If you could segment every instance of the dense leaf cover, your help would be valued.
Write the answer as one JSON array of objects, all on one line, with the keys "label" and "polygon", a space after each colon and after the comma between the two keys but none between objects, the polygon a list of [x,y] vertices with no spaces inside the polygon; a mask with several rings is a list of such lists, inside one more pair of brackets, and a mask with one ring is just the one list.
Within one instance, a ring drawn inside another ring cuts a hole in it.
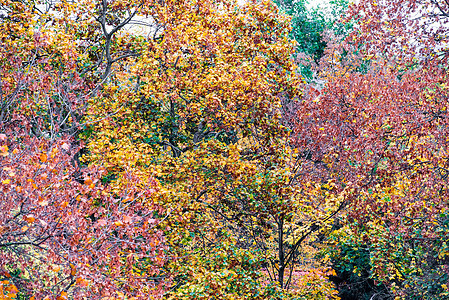
[{"label": "dense leaf cover", "polygon": [[[311,97],[301,103],[295,132],[298,148],[310,150],[312,160],[324,164],[339,186],[352,187],[353,191],[338,225],[339,229],[331,236],[331,252],[342,271],[350,271],[378,284],[386,284],[390,289],[374,292],[366,297],[393,298],[397,296],[406,298],[439,299],[447,297],[448,265],[447,257],[448,223],[447,180],[448,162],[447,125],[448,85],[448,17],[449,7],[447,1],[364,1],[350,7],[346,22],[355,22],[354,30],[344,40],[329,47],[321,66],[321,76],[324,82],[320,95]],[[355,261],[368,253],[368,267]]]},{"label": "dense leaf cover", "polygon": [[[312,14],[323,19],[311,20],[303,2],[279,1],[280,10],[270,1],[189,0],[67,1],[0,0],[0,299],[339,299],[448,298],[448,144],[447,133],[449,3],[445,1],[366,1],[350,5],[344,17],[331,26],[318,11]],[[308,54],[317,72],[307,84],[301,76],[301,61]]]}]

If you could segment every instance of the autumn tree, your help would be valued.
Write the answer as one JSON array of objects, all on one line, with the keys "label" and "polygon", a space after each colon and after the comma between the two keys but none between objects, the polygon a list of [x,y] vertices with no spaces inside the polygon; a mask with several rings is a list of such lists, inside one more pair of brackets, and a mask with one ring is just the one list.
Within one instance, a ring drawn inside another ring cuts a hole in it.
[{"label": "autumn tree", "polygon": [[[100,166],[85,167],[77,162],[81,145],[77,139],[88,98],[97,93],[108,71],[108,65],[84,55],[86,44],[72,35],[70,25],[76,21],[74,15],[68,15],[57,6],[24,1],[0,1],[1,12],[0,131],[0,295],[4,300],[19,297],[37,299],[71,299],[85,297],[92,299],[136,296],[140,298],[157,297],[163,294],[171,278],[161,267],[167,262],[163,252],[167,247],[162,232],[156,228],[158,216],[163,216],[165,209],[154,205],[150,198],[158,187],[153,178],[132,170],[124,172],[119,186],[106,186],[101,181],[105,170]],[[74,3],[63,8],[73,12]]]},{"label": "autumn tree", "polygon": [[[88,152],[83,161],[106,167],[112,185],[119,183],[123,172],[130,168],[148,172],[157,178],[160,188],[153,200],[169,212],[158,225],[167,238],[171,263],[167,270],[176,275],[169,297],[174,299],[247,298],[264,299],[285,296],[305,296],[303,273],[324,286],[328,270],[322,269],[313,273],[302,272],[300,250],[305,240],[328,228],[341,201],[338,197],[312,197],[322,191],[321,182],[299,189],[295,176],[302,168],[297,165],[298,154],[290,148],[288,127],[283,126],[282,97],[299,99],[301,80],[293,63],[294,43],[288,38],[289,28],[288,19],[279,15],[273,3],[251,1],[242,5],[229,1],[176,1],[153,5],[148,13],[155,28],[142,42],[138,55],[129,58],[120,66],[113,67],[103,90],[90,100],[85,124],[89,124],[83,136],[88,143]],[[317,293],[328,295],[333,293],[332,284]],[[116,8],[109,4],[102,9],[113,12]]]},{"label": "autumn tree", "polygon": [[[301,103],[295,132],[298,150],[310,152],[310,158],[314,163],[323,165],[325,172],[331,173],[337,186],[354,189],[346,204],[347,214],[340,219],[340,229],[334,234],[335,260],[354,262],[359,252],[369,253],[369,265],[368,276],[378,283],[387,285],[392,294],[371,293],[370,297],[412,297],[416,295],[428,299],[440,299],[447,296],[448,271],[446,245],[448,237],[447,224],[447,118],[448,83],[447,64],[448,56],[447,41],[448,3],[444,1],[364,1],[350,7],[347,21],[355,20],[354,30],[343,42],[329,48],[321,67],[324,84],[321,90]],[[353,255],[343,257],[343,249],[349,245]],[[351,272],[360,274],[366,271],[355,268]]]},{"label": "autumn tree", "polygon": [[1,220],[0,255],[2,263],[1,276],[15,286],[16,292],[24,296],[40,299],[46,296],[67,298],[86,296],[92,298],[104,296],[118,296],[124,293],[130,295],[161,294],[161,287],[156,282],[162,282],[166,275],[158,271],[164,262],[162,252],[165,246],[162,233],[155,228],[157,221],[146,203],[151,195],[151,188],[138,190],[139,178],[128,173],[127,182],[123,182],[125,189],[119,194],[115,194],[102,186],[97,179],[101,174],[91,173],[91,177],[86,177],[83,185],[72,178],[75,169],[70,163],[73,153],[77,149],[69,149],[69,143],[62,140],[51,143],[30,138],[15,142],[16,136],[8,137],[2,134],[1,173]]},{"label": "autumn tree", "polygon": [[251,1],[241,5],[231,1],[89,1],[48,3],[1,1],[2,13],[1,134],[1,175],[2,200],[0,252],[3,263],[1,293],[10,298],[20,292],[24,297],[75,298],[79,297],[201,299],[335,298],[335,291],[326,278],[333,271],[309,260],[303,254],[311,251],[329,229],[351,190],[336,183],[321,161],[312,160],[311,152],[292,148],[290,106],[301,102],[301,80],[293,60],[296,45],[289,37],[289,19],[279,14],[272,2]]}]

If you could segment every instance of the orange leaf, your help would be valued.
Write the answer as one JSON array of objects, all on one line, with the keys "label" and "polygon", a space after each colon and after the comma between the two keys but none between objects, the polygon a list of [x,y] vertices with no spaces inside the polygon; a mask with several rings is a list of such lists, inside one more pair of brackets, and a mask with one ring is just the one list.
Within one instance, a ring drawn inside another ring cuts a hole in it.
[{"label": "orange leaf", "polygon": [[18,293],[18,289],[17,288],[14,284],[10,284],[5,290],[13,294],[17,294]]},{"label": "orange leaf", "polygon": [[61,269],[61,267],[59,266],[53,266],[52,269],[54,272],[59,272]]},{"label": "orange leaf", "polygon": [[25,221],[29,223],[33,223],[35,220],[34,216],[32,215],[28,215],[27,217],[26,215]]},{"label": "orange leaf", "polygon": [[57,300],[67,300],[68,298],[67,292],[63,291],[59,297],[57,297]]},{"label": "orange leaf", "polygon": [[8,148],[5,144],[5,146],[0,146],[0,151],[1,155],[5,157],[8,156]]},{"label": "orange leaf", "polygon": [[93,184],[93,182],[89,177],[85,179],[84,183],[85,185],[89,185],[89,186]]},{"label": "orange leaf", "polygon": [[72,264],[70,264],[71,272],[70,274],[73,276],[77,275],[76,274],[76,267]]},{"label": "orange leaf", "polygon": [[48,201],[44,200],[42,200],[37,203],[41,206],[47,206],[48,205]]},{"label": "orange leaf", "polygon": [[40,156],[40,157],[41,162],[46,162],[47,160],[47,155],[45,153],[41,153]]},{"label": "orange leaf", "polygon": [[123,223],[121,221],[117,221],[113,223],[117,226],[123,226]]},{"label": "orange leaf", "polygon": [[77,284],[82,287],[87,287],[89,283],[88,280],[86,280],[82,278],[77,278],[76,281]]}]

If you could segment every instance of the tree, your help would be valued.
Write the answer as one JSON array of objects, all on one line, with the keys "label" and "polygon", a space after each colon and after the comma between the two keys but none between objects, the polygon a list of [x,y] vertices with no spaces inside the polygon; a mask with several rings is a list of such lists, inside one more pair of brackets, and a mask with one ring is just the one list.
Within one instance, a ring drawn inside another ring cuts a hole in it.
[{"label": "tree", "polygon": [[291,35],[298,43],[298,51],[309,55],[314,59],[315,63],[318,63],[322,56],[326,47],[326,43],[323,37],[324,32],[327,26],[326,17],[320,10],[308,10],[306,7],[306,1],[302,0],[303,1],[277,1],[276,3],[279,7],[280,11],[283,12],[292,17],[291,24],[292,28]]},{"label": "tree", "polygon": [[[228,1],[177,1],[153,6],[152,18],[162,29],[144,40],[138,56],[130,58],[120,67],[113,68],[108,83],[97,97],[91,100],[85,122],[89,124],[84,137],[89,144],[85,161],[104,166],[114,179],[111,184],[119,183],[123,170],[135,167],[156,177],[161,188],[155,197],[155,202],[170,212],[158,225],[168,240],[170,261],[169,272],[176,275],[169,297],[174,299],[247,298],[264,299],[292,295],[301,296],[304,290],[292,288],[301,273],[300,250],[307,239],[328,228],[334,214],[327,209],[338,205],[341,199],[329,197],[325,203],[312,199],[312,193],[322,188],[312,185],[300,191],[294,178],[301,168],[295,165],[298,156],[288,145],[289,131],[282,123],[281,97],[299,98],[301,78],[297,74],[292,58],[295,46],[288,37],[289,27],[287,18],[278,15],[272,3],[251,1],[243,5]],[[327,284],[325,293],[332,294],[331,285]],[[321,270],[313,280],[322,275],[329,272]]]},{"label": "tree", "polygon": [[104,169],[99,166],[86,167],[78,163],[80,144],[77,138],[81,119],[86,107],[87,99],[98,91],[99,84],[94,74],[87,76],[86,73],[93,72],[85,63],[89,61],[82,52],[84,44],[72,37],[68,29],[74,16],[63,13],[73,9],[73,5],[65,6],[63,12],[58,15],[58,7],[51,5],[44,13],[36,2],[1,1],[1,38],[0,105],[0,259],[1,297],[8,299],[19,297],[30,299],[62,299],[86,297],[93,299],[133,296],[143,298],[162,295],[171,278],[161,270],[167,260],[163,252],[167,247],[161,231],[157,230],[158,216],[164,215],[164,210],[151,202],[151,196],[158,187],[152,178],[133,170],[124,171],[119,187],[111,187],[101,183]]},{"label": "tree", "polygon": [[318,67],[320,61],[328,44],[327,37],[331,31],[335,36],[343,36],[350,30],[351,22],[344,25],[340,21],[344,13],[348,6],[348,1],[344,0],[340,0],[330,1],[325,8],[307,8],[308,1],[303,0],[297,1],[285,0],[274,1],[279,8],[280,12],[291,17],[291,23],[292,29],[289,35],[297,42],[296,51],[296,60],[301,69],[301,73],[308,82],[316,81],[317,77]]},{"label": "tree", "polygon": [[[326,266],[303,258],[301,252],[311,252],[330,228],[349,190],[336,186],[328,174],[316,172],[307,152],[299,152],[291,148],[289,107],[300,101],[302,80],[293,61],[295,45],[288,36],[290,29],[288,17],[280,16],[271,1],[251,1],[242,5],[228,1],[89,1],[49,3],[5,0],[1,2],[2,28],[1,113],[0,117],[2,210],[0,214],[0,255],[3,261],[1,295],[10,298],[118,298],[221,299],[336,298],[336,293],[327,277],[333,272]],[[144,25],[143,33],[134,32],[130,25]]]},{"label": "tree", "polygon": [[[347,201],[348,215],[340,220],[344,226],[339,230],[344,238],[337,239],[337,246],[351,243],[370,253],[370,267],[368,273],[375,281],[386,284],[394,295],[409,297],[418,294],[426,298],[439,299],[447,295],[447,264],[445,246],[447,242],[447,144],[447,58],[447,18],[448,4],[443,1],[366,1],[351,6],[347,20],[356,20],[353,31],[341,44],[329,47],[322,67],[322,73],[325,83],[319,94],[301,103],[296,127],[297,147],[302,151],[309,151],[312,160],[326,166],[325,170],[331,174],[338,186],[355,189]],[[337,252],[336,259],[343,252]]]},{"label": "tree", "polygon": [[122,293],[136,296],[140,295],[161,294],[163,285],[156,284],[167,276],[159,271],[164,262],[162,251],[166,248],[162,234],[155,227],[158,221],[154,218],[153,207],[147,204],[151,189],[141,189],[135,184],[142,180],[129,172],[127,182],[122,182],[124,188],[120,194],[116,194],[103,187],[93,169],[89,170],[91,177],[84,177],[84,184],[77,182],[72,177],[75,169],[70,163],[73,153],[77,149],[70,149],[69,142],[62,139],[51,143],[33,138],[15,136],[7,137],[2,133],[1,171],[0,175],[1,183],[0,255],[2,263],[2,277],[14,284],[19,294],[26,297],[44,298],[45,296],[67,298],[83,296],[98,299],[106,295],[113,296]]}]

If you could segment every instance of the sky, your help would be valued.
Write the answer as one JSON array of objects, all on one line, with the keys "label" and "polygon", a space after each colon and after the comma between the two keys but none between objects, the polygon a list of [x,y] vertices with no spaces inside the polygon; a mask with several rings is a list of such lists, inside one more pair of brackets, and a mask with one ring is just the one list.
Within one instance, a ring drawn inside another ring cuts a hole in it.
[{"label": "sky", "polygon": [[308,8],[317,7],[319,5],[321,6],[328,3],[330,1],[326,0],[309,0],[308,3]]}]

